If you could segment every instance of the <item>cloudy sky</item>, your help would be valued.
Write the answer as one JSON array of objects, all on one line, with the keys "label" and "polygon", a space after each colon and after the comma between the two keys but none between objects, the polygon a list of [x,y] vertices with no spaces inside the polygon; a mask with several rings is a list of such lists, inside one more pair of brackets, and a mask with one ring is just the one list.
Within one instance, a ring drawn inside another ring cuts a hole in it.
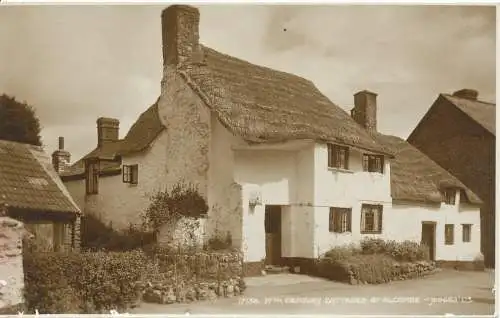
[{"label": "cloudy sky", "polygon": [[[295,6],[211,5],[199,7],[201,16],[200,35],[202,43],[219,51],[259,64],[308,78],[335,103],[347,110],[353,106],[353,93],[365,89],[379,93],[379,131],[406,138],[440,92],[450,93],[461,88],[474,88],[480,92],[480,100],[495,101],[495,30],[495,7],[433,6]],[[0,7],[0,93],[9,94],[34,106],[43,125],[42,138],[48,152],[55,150],[58,136],[65,136],[67,149],[72,153],[72,162],[96,146],[96,119],[101,116],[118,118],[121,122],[120,137],[124,136],[139,114],[155,101],[159,95],[162,66],[160,14],[164,6],[4,6]]]}]

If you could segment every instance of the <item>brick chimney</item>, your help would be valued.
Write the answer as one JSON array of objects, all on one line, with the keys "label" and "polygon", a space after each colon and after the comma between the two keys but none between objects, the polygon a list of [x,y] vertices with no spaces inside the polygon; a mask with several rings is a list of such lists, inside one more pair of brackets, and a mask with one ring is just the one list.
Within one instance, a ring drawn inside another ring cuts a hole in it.
[{"label": "brick chimney", "polygon": [[195,55],[200,52],[199,39],[199,23],[200,17],[198,9],[187,5],[172,5],[163,10],[161,17],[162,27],[163,55],[164,65],[183,65]]},{"label": "brick chimney", "polygon": [[377,94],[366,90],[364,90],[354,94],[354,107],[351,111],[351,117],[359,124],[370,132],[377,132],[377,101],[376,103]]},{"label": "brick chimney", "polygon": [[119,120],[112,118],[107,118],[101,117],[97,119],[97,122],[98,148],[106,143],[111,142],[117,141],[119,137]]},{"label": "brick chimney", "polygon": [[453,96],[471,100],[477,100],[479,94],[477,90],[471,89],[460,89],[462,90],[455,91],[453,94]]},{"label": "brick chimney", "polygon": [[69,166],[70,160],[70,154],[69,152],[64,150],[64,137],[59,137],[59,143],[58,150],[54,151],[52,155],[52,163],[54,167],[55,170],[59,173],[60,173],[64,172],[67,167]]}]

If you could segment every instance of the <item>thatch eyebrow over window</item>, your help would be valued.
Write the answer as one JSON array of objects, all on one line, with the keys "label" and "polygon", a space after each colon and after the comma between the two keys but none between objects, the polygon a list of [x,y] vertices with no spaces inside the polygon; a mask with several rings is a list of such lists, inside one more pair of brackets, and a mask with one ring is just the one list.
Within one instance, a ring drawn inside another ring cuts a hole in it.
[{"label": "thatch eyebrow over window", "polygon": [[377,205],[363,204],[361,210],[361,234],[373,233],[378,234],[382,233],[382,223],[383,205]]},{"label": "thatch eyebrow over window", "polygon": [[465,242],[471,242],[471,234],[472,224],[462,224],[462,241]]},{"label": "thatch eyebrow over window", "polygon": [[445,245],[453,245],[454,243],[454,224],[445,224]]},{"label": "thatch eyebrow over window", "polygon": [[349,159],[349,149],[347,146],[343,146],[332,144],[328,144],[328,167],[331,168],[343,169],[347,170],[349,167],[348,163]]},{"label": "thatch eyebrow over window", "polygon": [[340,208],[330,207],[329,216],[329,232],[340,233],[351,232],[351,220],[352,216],[351,210],[353,209],[347,208]]},{"label": "thatch eyebrow over window", "polygon": [[363,171],[368,172],[376,172],[383,173],[384,171],[384,156],[380,155],[377,155],[363,154]]}]

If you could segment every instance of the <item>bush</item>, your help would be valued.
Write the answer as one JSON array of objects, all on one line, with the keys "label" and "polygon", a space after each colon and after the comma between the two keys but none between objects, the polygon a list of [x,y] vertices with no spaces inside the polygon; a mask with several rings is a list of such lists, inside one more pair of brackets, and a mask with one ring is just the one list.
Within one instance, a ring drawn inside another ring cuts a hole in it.
[{"label": "bush", "polygon": [[171,189],[160,191],[151,197],[151,202],[143,216],[145,225],[157,232],[164,224],[178,221],[179,219],[183,217],[196,219],[206,214],[208,210],[208,206],[205,200],[200,194],[195,186],[190,184],[179,183],[174,185]]},{"label": "bush", "polygon": [[397,279],[404,278],[408,275],[413,275],[418,276],[430,271],[433,267],[429,261],[429,250],[427,246],[409,241],[400,242],[392,241],[386,241],[379,239],[368,238],[361,241],[359,248],[353,245],[336,247],[326,253],[317,261],[316,268],[318,275],[332,280],[351,283],[359,281],[374,284],[382,283]]},{"label": "bush", "polygon": [[124,310],[136,301],[137,297],[135,283],[141,279],[143,274],[151,271],[151,264],[142,252],[134,251],[119,253],[104,252],[92,253],[59,253],[55,252],[47,253],[27,252],[24,256],[25,286],[25,297],[27,308],[32,313],[36,308],[41,313],[86,313],[101,312],[113,309]]},{"label": "bush", "polygon": [[352,245],[342,246],[336,247],[325,253],[324,257],[327,258],[334,260],[343,260],[348,258],[354,255],[360,254],[361,253],[361,249],[351,244]]},{"label": "bush", "polygon": [[408,240],[402,242],[390,241],[386,241],[379,239],[368,238],[361,241],[361,249],[363,254],[385,254],[390,256],[396,260],[399,261],[413,262],[423,260],[429,260],[429,249],[427,246]]},{"label": "bush", "polygon": [[113,229],[111,224],[109,225],[104,224],[102,221],[91,215],[87,215],[82,219],[81,230],[81,245],[83,249],[98,251],[98,250],[117,251],[131,251],[139,248],[143,248],[155,242],[154,234],[130,224],[128,229],[121,231],[117,231]]}]

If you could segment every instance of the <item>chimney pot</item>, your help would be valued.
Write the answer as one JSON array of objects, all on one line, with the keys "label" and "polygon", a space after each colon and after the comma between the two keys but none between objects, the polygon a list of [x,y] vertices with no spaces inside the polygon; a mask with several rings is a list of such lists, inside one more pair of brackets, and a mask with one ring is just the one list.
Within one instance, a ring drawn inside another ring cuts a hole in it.
[{"label": "chimney pot", "polygon": [[471,89],[460,89],[462,90],[455,91],[453,94],[453,96],[471,100],[477,100],[479,94],[477,90]]},{"label": "chimney pot", "polygon": [[59,173],[61,173],[65,171],[69,165],[70,161],[70,157],[71,157],[69,152],[64,150],[64,137],[60,136],[58,139],[58,149],[52,153],[52,164],[55,170]]},{"label": "chimney pot", "polygon": [[199,23],[200,17],[198,9],[194,7],[185,5],[171,5],[162,11],[161,17],[162,27],[163,55],[164,65],[180,65],[186,63],[193,55],[199,51]]},{"label": "chimney pot", "polygon": [[377,132],[377,94],[366,90],[355,93],[354,96],[354,102],[355,106],[351,111],[351,117],[359,124],[367,130],[372,133]]}]

